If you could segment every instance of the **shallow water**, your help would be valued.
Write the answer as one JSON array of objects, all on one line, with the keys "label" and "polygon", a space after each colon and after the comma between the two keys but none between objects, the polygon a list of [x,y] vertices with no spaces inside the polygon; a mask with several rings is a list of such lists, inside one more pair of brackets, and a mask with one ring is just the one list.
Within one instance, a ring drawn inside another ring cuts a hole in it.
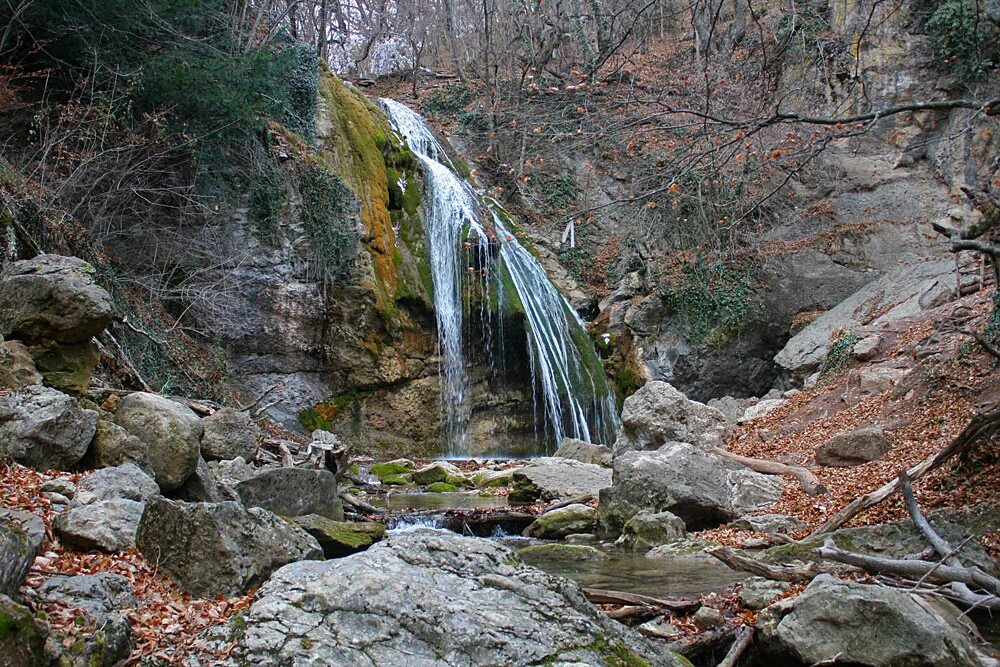
[{"label": "shallow water", "polygon": [[541,561],[533,559],[531,564],[551,574],[574,580],[584,587],[606,589],[665,598],[689,596],[722,590],[742,580],[746,576],[734,572],[722,564],[687,559],[669,561],[649,559],[642,555],[614,550],[609,560],[599,561]]},{"label": "shallow water", "polygon": [[383,498],[373,498],[369,501],[373,505],[391,510],[437,510],[505,508],[509,506],[506,496],[481,496],[477,493],[449,492],[451,493],[399,493],[391,494]]}]

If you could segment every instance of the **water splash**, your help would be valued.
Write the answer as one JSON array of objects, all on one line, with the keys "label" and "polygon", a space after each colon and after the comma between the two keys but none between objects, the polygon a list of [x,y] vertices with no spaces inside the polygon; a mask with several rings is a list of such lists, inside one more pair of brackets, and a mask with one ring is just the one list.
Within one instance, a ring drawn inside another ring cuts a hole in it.
[{"label": "water splash", "polygon": [[[534,404],[552,442],[557,444],[566,436],[599,443],[612,443],[618,430],[618,414],[599,359],[580,317],[553,285],[531,252],[517,240],[517,234],[500,204],[477,193],[468,182],[456,175],[454,164],[424,119],[411,109],[389,98],[380,100],[393,125],[423,165],[426,182],[425,228],[427,233],[437,326],[446,441],[449,456],[467,456],[470,418],[469,377],[466,368],[468,346],[474,342],[492,352],[493,340],[466,340],[466,312],[476,295],[483,320],[512,307],[523,310],[529,350]],[[485,327],[488,333],[503,327]]]}]

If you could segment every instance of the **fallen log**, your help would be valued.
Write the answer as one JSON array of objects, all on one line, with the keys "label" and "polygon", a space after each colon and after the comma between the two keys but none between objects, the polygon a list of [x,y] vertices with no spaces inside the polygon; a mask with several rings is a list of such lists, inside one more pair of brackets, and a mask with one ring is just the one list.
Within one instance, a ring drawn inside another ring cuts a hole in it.
[{"label": "fallen log", "polygon": [[634,620],[632,619],[645,620],[658,615],[651,607],[630,605],[607,611],[606,615],[610,618],[621,621],[626,620]]},{"label": "fallen log", "polygon": [[[938,468],[954,456],[967,450],[977,443],[990,437],[1000,426],[1000,411],[977,414],[954,440],[948,446],[905,471],[911,482]],[[825,523],[813,531],[808,537],[813,537],[836,530],[860,513],[882,502],[900,488],[901,482],[899,476],[875,490],[854,500],[838,512]]]},{"label": "fallen log", "polygon": [[696,611],[702,604],[696,600],[672,600],[659,598],[638,594],[611,590],[590,588],[582,588],[583,593],[593,604],[618,604],[628,606],[642,606],[669,610],[678,613],[690,613]]},{"label": "fallen log", "polygon": [[807,563],[800,565],[770,565],[738,554],[730,548],[720,545],[704,548],[705,552],[719,560],[733,570],[742,571],[776,581],[797,582],[807,582],[827,570],[814,563]]},{"label": "fallen log", "polygon": [[367,514],[381,514],[386,513],[384,509],[378,508],[346,492],[341,492],[337,495],[345,504]]},{"label": "fallen log", "polygon": [[753,636],[753,627],[744,624],[740,626],[736,633],[736,637],[727,654],[717,667],[736,667],[742,655],[751,644]]},{"label": "fallen log", "polygon": [[770,460],[758,459],[742,456],[721,448],[710,448],[712,453],[739,463],[759,473],[773,475],[787,475],[792,477],[797,481],[804,492],[813,497],[827,493],[828,489],[807,469],[801,466],[793,466]]}]

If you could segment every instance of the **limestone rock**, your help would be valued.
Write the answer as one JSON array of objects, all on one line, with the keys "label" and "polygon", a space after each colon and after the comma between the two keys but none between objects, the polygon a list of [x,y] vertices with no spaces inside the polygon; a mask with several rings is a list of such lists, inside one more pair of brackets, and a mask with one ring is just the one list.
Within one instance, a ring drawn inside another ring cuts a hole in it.
[{"label": "limestone rock", "polygon": [[239,495],[236,490],[236,484],[251,478],[257,471],[240,456],[235,459],[231,460],[208,462],[208,466],[215,482],[223,496],[228,500],[240,500]]},{"label": "limestone rock", "polygon": [[144,470],[152,471],[147,450],[147,444],[112,421],[103,418],[97,420],[95,434],[86,456],[85,462],[96,468],[115,466],[128,462],[134,463]]},{"label": "limestone rock", "polygon": [[572,504],[567,506],[552,510],[541,515],[524,530],[523,534],[528,537],[543,539],[561,539],[570,534],[590,532],[596,522],[597,514],[596,510],[588,505],[578,504]]},{"label": "limestone rock", "polygon": [[770,604],[778,597],[789,590],[792,585],[788,582],[776,581],[760,577],[749,577],[741,583],[738,596],[742,604],[753,610],[761,610]]},{"label": "limestone rock", "polygon": [[121,400],[115,417],[116,423],[146,444],[149,460],[157,483],[162,491],[170,491],[180,487],[197,466],[203,429],[201,421],[193,411],[181,404],[158,395],[136,392],[126,396]]},{"label": "limestone rock", "polygon": [[611,449],[604,445],[599,445],[572,438],[565,438],[554,453],[555,457],[572,459],[586,463],[594,464],[606,467],[611,467],[612,457]]},{"label": "limestone rock", "polygon": [[530,503],[538,501],[549,501],[568,500],[591,494],[596,496],[599,491],[611,484],[612,471],[606,468],[569,459],[547,457],[536,459],[513,473],[513,487],[509,496],[511,503]]},{"label": "limestone rock", "polygon": [[337,482],[333,473],[325,469],[287,468],[277,468],[265,470],[236,485],[236,490],[245,506],[252,507],[261,507],[282,516],[291,517],[314,514],[337,520],[343,520],[343,508],[338,498]]},{"label": "limestone rock", "polygon": [[882,429],[878,427],[872,427],[855,430],[851,432],[839,434],[817,447],[815,453],[817,464],[822,466],[843,467],[851,467],[879,459],[891,450],[891,444]]},{"label": "limestone rock", "polygon": [[118,552],[134,545],[136,533],[144,508],[143,503],[123,498],[114,498],[109,500],[98,501],[91,504],[74,507],[56,516],[52,523],[53,531],[64,544],[82,549],[98,549],[109,552]]},{"label": "limestone rock", "polygon": [[133,463],[125,463],[119,466],[102,468],[84,477],[77,486],[77,494],[86,493],[93,494],[95,500],[100,501],[121,498],[140,502],[144,502],[149,498],[158,493],[159,489],[154,480],[137,466]]},{"label": "limestone rock", "polygon": [[21,667],[46,667],[51,663],[45,649],[46,639],[48,635],[48,628],[37,619],[28,608],[14,601],[6,595],[0,594],[0,619],[4,620],[0,637],[0,659],[6,665]]},{"label": "limestone rock", "polygon": [[77,343],[87,341],[102,332],[111,320],[114,306],[110,295],[94,281],[95,270],[91,265],[77,258],[43,254],[32,259],[11,263],[0,278],[0,336],[28,340],[49,340],[65,343]]},{"label": "limestone rock", "polygon": [[317,540],[326,558],[337,558],[363,551],[384,538],[386,534],[386,528],[384,524],[376,522],[356,522],[334,521],[322,516],[313,514],[295,517],[296,523]]},{"label": "limestone rock", "polygon": [[763,499],[768,488],[773,493],[777,482],[734,463],[685,443],[671,442],[656,451],[626,452],[616,457],[614,463],[614,484],[600,493],[599,510],[602,524],[612,533],[619,533],[626,522],[641,511],[673,513],[683,520],[689,531],[713,527],[733,519]]},{"label": "limestone rock", "polygon": [[647,549],[674,541],[684,537],[686,531],[684,521],[670,512],[657,512],[641,511],[628,520],[624,525],[622,533],[625,543],[635,549]]},{"label": "limestone rock", "polygon": [[688,565],[702,566],[709,565],[719,565],[723,570],[728,569],[709,554],[705,553],[704,549],[713,546],[717,546],[717,543],[712,542],[698,538],[687,537],[672,541],[658,546],[647,552],[644,557],[655,560],[666,561],[683,566]]},{"label": "limestone rock", "polygon": [[816,577],[799,596],[783,600],[763,610],[759,615],[757,626],[758,644],[764,660],[810,664],[833,662],[880,667],[903,665],[920,665],[926,667],[997,664],[979,653],[957,621],[959,613],[950,603],[892,588],[840,580],[825,574]]},{"label": "limestone rock", "polygon": [[235,502],[209,503],[186,503],[155,497],[146,504],[136,537],[136,544],[146,558],[159,564],[160,569],[186,590],[198,597],[207,597],[236,595],[262,583],[274,570],[293,561],[322,558],[322,550],[314,538],[298,527],[261,508],[246,508]]},{"label": "limestone rock", "polygon": [[19,598],[19,589],[44,541],[45,526],[38,517],[27,513],[2,509],[0,513],[0,594],[13,598]]},{"label": "limestone rock", "polygon": [[18,341],[0,341],[0,388],[15,389],[31,385],[42,384],[42,376],[37,370],[32,358],[24,344]]},{"label": "limestone rock", "polygon": [[81,409],[74,399],[54,389],[37,385],[26,387],[7,396],[0,396],[0,457],[7,456],[22,464],[41,469],[67,469],[78,463],[85,453],[95,432],[98,414],[94,411]]},{"label": "limestone rock", "polygon": [[248,413],[228,408],[223,408],[203,419],[204,433],[201,443],[201,454],[207,460],[229,460],[241,457],[247,461],[253,460],[256,456],[261,438],[261,430]]},{"label": "limestone rock", "polygon": [[729,472],[726,476],[726,485],[729,492],[729,502],[736,513],[740,514],[758,511],[773,505],[782,495],[784,483],[783,479],[777,475],[767,475],[755,472],[747,468],[739,468]]},{"label": "limestone rock", "polygon": [[907,369],[884,366],[873,366],[859,369],[855,372],[858,379],[859,392],[862,396],[879,395],[887,391],[900,383],[911,372]]},{"label": "limestone rock", "polygon": [[86,625],[93,625],[94,629],[77,635],[76,639],[65,648],[60,663],[81,667],[111,667],[128,657],[133,648],[130,621],[119,611],[137,606],[128,580],[121,575],[108,573],[100,573],[93,575],[67,576],[55,576],[44,581],[37,592],[49,602],[56,602],[81,611],[80,620]]},{"label": "limestone rock", "polygon": [[233,653],[237,663],[256,664],[351,666],[360,664],[457,666],[551,664],[595,666],[628,660],[630,665],[646,662],[664,667],[679,667],[681,661],[658,646],[603,615],[583,598],[576,584],[518,563],[509,549],[497,543],[439,531],[420,530],[394,535],[363,553],[332,561],[295,563],[278,570],[262,588],[246,616],[246,626]]},{"label": "limestone rock", "polygon": [[654,450],[669,442],[684,442],[700,448],[722,447],[729,428],[728,420],[720,411],[689,399],[667,382],[653,381],[647,383],[625,401],[622,412],[622,431],[613,447],[615,454],[632,450]]}]

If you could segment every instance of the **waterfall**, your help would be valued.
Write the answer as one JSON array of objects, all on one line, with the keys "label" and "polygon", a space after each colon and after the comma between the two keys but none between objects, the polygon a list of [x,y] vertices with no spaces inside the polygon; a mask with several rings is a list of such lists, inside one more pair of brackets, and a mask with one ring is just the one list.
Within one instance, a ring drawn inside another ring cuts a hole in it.
[{"label": "waterfall", "polygon": [[478,295],[481,316],[489,320],[493,311],[500,313],[514,301],[523,310],[536,412],[556,445],[566,436],[597,443],[612,443],[619,427],[615,404],[598,357],[581,319],[548,278],[533,254],[519,240],[506,213],[497,202],[476,192],[468,182],[456,174],[454,164],[423,117],[392,99],[381,99],[392,125],[423,165],[426,184],[424,213],[438,334],[445,438],[450,456],[467,456],[470,418],[469,376],[466,368],[468,351],[472,345],[486,345],[491,341],[469,340],[465,332],[466,310],[472,306],[470,295]]}]

